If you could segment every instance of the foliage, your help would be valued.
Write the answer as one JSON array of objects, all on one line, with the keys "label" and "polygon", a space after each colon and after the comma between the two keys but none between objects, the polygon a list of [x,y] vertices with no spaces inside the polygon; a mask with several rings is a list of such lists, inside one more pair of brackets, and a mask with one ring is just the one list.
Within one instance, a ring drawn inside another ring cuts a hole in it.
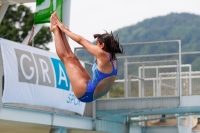
[{"label": "foliage", "polygon": [[124,87],[116,86],[112,88],[109,93],[110,93],[110,97],[113,98],[120,98],[124,97]]},{"label": "foliage", "polygon": [[[200,17],[197,15],[186,13],[176,14],[178,13],[171,13],[171,14],[164,16],[157,17],[149,19],[147,19],[135,25],[130,26],[120,29],[116,31],[119,35],[120,41],[122,43],[143,42],[149,41],[170,40],[181,40],[183,45],[183,46],[187,45],[191,44],[195,45],[196,43],[200,41],[200,38],[196,36],[200,33],[200,28],[196,28],[200,26]],[[183,50],[187,50],[184,47],[183,47]]]},{"label": "foliage", "polygon": [[[32,13],[30,9],[23,5],[10,5],[1,23],[0,30],[0,37],[17,42],[22,42],[28,34],[30,30],[31,30],[33,25],[34,13]],[[47,44],[47,43],[52,41],[52,37],[51,32],[49,29],[49,28],[44,26],[38,33],[35,37],[34,40],[34,46],[41,49],[48,50],[50,49],[46,46]],[[31,43],[30,45],[32,45]]]}]

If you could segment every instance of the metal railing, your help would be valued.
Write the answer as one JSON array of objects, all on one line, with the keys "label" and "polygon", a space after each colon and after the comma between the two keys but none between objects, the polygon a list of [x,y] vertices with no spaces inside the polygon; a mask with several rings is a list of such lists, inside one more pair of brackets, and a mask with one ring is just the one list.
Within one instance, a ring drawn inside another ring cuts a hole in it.
[{"label": "metal railing", "polygon": [[[181,67],[177,64],[181,64],[181,42],[178,40],[172,40],[168,41],[161,41],[149,42],[133,43],[127,44],[123,44],[123,47],[127,47],[128,49],[133,46],[138,45],[136,46],[143,45],[158,45],[162,44],[166,45],[171,44],[176,44],[177,46],[175,51],[177,52],[175,53],[158,53],[160,54],[154,53],[148,54],[148,53],[140,55],[133,54],[135,55],[117,56],[118,60],[124,60],[124,62],[120,62],[120,64],[124,64],[123,68],[124,78],[120,80],[116,80],[115,83],[116,84],[120,84],[117,88],[120,92],[122,88],[121,84],[123,83],[124,83],[123,89],[124,88],[125,88],[123,94],[125,95],[122,97],[128,97],[129,91],[128,87],[130,83],[128,82],[128,78],[130,78],[130,76],[134,78],[137,78],[141,83],[143,78],[139,73],[140,76],[135,76],[139,74],[131,74],[128,71],[128,65],[132,63],[135,64],[141,64],[159,62],[175,62],[175,64],[173,64],[177,66],[177,74],[179,81],[177,82],[178,86],[178,88],[181,88],[181,77],[180,79]],[[84,48],[82,47],[77,47],[79,48],[75,48],[75,52],[77,56],[79,51],[80,50],[84,50]],[[111,98],[110,94],[113,92],[111,88],[111,92],[108,93],[106,97],[109,98]],[[161,60],[157,60],[157,57],[163,57],[163,59]],[[141,89],[138,89],[137,93],[138,92],[139,92],[141,97],[142,93],[141,95]],[[133,59],[137,61],[132,62],[128,61],[131,60]],[[172,57],[176,57],[176,59],[172,60],[171,56]],[[170,58],[166,59],[167,56],[170,56]],[[149,58],[146,60],[144,60],[144,58]],[[151,57],[150,62],[148,59]],[[86,54],[86,51],[84,51],[84,54]],[[90,62],[92,63],[92,61],[90,58]],[[139,85],[143,85],[140,83],[139,83]],[[116,88],[116,87],[113,87],[113,89]],[[83,57],[79,58],[82,59],[82,58]],[[140,72],[140,70],[137,71]],[[94,57],[93,60],[94,62]],[[119,88],[120,85],[120,90]],[[181,96],[181,91],[180,94]],[[147,67],[146,65],[145,67]],[[121,69],[120,71],[122,71]],[[140,86],[139,88],[141,88]],[[154,58],[156,59],[153,59]],[[141,59],[143,60],[140,60]],[[105,99],[105,96],[104,97]]]}]

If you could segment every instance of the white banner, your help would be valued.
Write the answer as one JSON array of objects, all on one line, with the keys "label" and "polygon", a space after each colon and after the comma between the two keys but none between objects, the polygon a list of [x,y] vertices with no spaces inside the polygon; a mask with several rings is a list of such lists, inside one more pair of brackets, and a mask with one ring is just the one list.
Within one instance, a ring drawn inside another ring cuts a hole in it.
[{"label": "white banner", "polygon": [[[4,72],[4,89],[2,101],[4,103],[22,103],[36,105],[53,107],[66,110],[72,111],[83,115],[85,107],[85,103],[80,102],[75,96],[72,91],[71,87],[66,70],[63,64],[55,53],[53,53],[35,48],[29,46],[25,46],[18,43],[3,39],[0,39],[1,49],[2,54],[3,58]],[[80,63],[84,66],[83,62]]]}]

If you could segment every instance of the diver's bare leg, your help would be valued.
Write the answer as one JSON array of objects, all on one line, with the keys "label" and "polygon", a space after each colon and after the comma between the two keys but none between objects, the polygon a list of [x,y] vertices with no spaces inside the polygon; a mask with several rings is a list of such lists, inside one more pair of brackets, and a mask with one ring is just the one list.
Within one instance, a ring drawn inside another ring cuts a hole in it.
[{"label": "diver's bare leg", "polygon": [[85,75],[78,65],[77,66],[77,61],[73,58],[71,56],[71,52],[69,55],[69,51],[66,48],[61,35],[60,32],[59,28],[55,25],[54,25],[52,26],[51,27],[51,31],[52,31],[54,35],[55,41],[56,52],[59,57],[63,63],[66,68],[67,73],[73,89],[74,93],[78,98],[82,96],[86,92],[86,88],[87,84],[86,84],[88,80],[85,76]]},{"label": "diver's bare leg", "polygon": [[87,71],[81,64],[77,57],[72,51],[70,47],[67,39],[65,35],[61,30],[60,32],[62,33],[60,33],[62,37],[62,39],[64,43],[65,47],[72,58],[74,58],[77,66],[81,69],[84,74],[86,79],[88,80],[92,79],[91,78],[88,72]]}]

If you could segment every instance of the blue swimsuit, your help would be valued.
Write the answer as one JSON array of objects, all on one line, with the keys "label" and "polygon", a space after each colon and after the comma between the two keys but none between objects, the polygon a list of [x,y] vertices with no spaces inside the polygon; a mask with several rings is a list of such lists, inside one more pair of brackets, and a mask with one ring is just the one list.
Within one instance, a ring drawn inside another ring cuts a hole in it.
[{"label": "blue swimsuit", "polygon": [[83,102],[91,102],[95,99],[93,99],[93,94],[99,82],[108,77],[113,76],[117,76],[117,69],[114,68],[114,64],[110,55],[111,54],[108,54],[110,58],[110,60],[112,64],[112,72],[108,74],[103,73],[98,70],[97,66],[97,62],[95,61],[94,65],[93,63],[92,72],[93,70],[93,75],[92,79],[87,82],[87,86],[85,94],[83,96],[79,98],[78,99]]}]

